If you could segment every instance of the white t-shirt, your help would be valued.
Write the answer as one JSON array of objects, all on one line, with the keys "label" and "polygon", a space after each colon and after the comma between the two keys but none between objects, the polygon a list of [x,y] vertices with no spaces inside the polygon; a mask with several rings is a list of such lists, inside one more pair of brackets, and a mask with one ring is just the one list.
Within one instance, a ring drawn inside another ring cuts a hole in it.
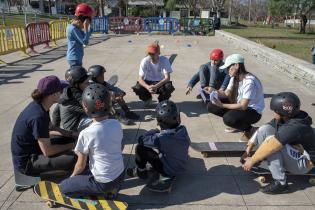
[{"label": "white t-shirt", "polygon": [[124,166],[121,148],[121,144],[123,136],[122,128],[120,124],[117,120],[113,119],[107,119],[100,122],[93,122],[91,125],[80,132],[77,144],[75,148],[75,151],[88,155],[89,155],[89,167],[96,181],[104,183],[110,182],[117,178],[124,170]]},{"label": "white t-shirt", "polygon": [[146,56],[148,57],[143,58],[141,62],[139,71],[139,75],[144,77],[144,80],[151,81],[160,81],[164,79],[164,74],[167,73],[171,73],[172,71],[171,65],[168,58],[164,57],[165,56],[160,56],[157,64],[153,64],[150,56]]},{"label": "white t-shirt", "polygon": [[[249,102],[248,107],[249,107],[255,110],[260,114],[262,114],[262,112],[265,106],[264,101],[264,95],[262,86],[259,80],[254,76],[250,74],[247,74],[245,78],[241,81],[239,83],[237,101],[238,104],[243,99],[249,99]],[[227,88],[227,90],[232,90],[233,88],[234,77],[232,77],[229,82],[229,84]]]}]

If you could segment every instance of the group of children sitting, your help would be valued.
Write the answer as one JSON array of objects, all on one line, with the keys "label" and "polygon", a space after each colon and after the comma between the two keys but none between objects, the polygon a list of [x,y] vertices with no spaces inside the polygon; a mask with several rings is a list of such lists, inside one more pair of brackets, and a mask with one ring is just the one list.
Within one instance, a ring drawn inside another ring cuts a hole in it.
[{"label": "group of children sitting", "polygon": [[[118,187],[124,179],[125,169],[121,148],[123,134],[121,125],[115,118],[114,104],[118,104],[127,118],[132,119],[139,119],[138,115],[131,111],[124,100],[125,92],[118,88],[106,82],[104,78],[105,68],[99,65],[93,65],[87,71],[81,66],[72,66],[65,74],[65,81],[61,82],[56,76],[48,76],[41,79],[38,84],[37,88],[32,94],[33,101],[20,114],[14,126],[11,145],[14,167],[21,172],[28,175],[35,176],[47,170],[61,169],[71,172],[71,176],[60,183],[61,191],[68,196],[102,194]],[[266,160],[274,179],[272,183],[262,188],[263,192],[273,194],[287,192],[288,188],[285,171],[296,173],[307,173],[313,166],[315,159],[315,140],[314,133],[311,127],[312,120],[306,112],[300,110],[300,100],[294,93],[286,92],[275,94],[271,101],[270,107],[276,116],[272,121],[258,129],[251,125],[260,120],[264,104],[264,96],[261,82],[252,74],[246,71],[243,56],[238,54],[229,55],[223,63],[223,52],[219,49],[210,52],[210,62],[204,65],[189,84],[186,94],[190,93],[194,85],[200,80],[202,84],[199,91],[207,105],[209,112],[222,117],[225,124],[231,128],[243,131],[243,139],[249,142],[242,159],[244,170],[249,171],[256,164]],[[148,46],[147,51],[148,55],[141,61],[138,82],[132,89],[147,106],[152,103],[152,95],[158,94],[159,102],[155,109],[157,124],[160,128],[150,130],[138,138],[138,143],[135,149],[135,160],[136,166],[126,169],[128,176],[148,179],[148,162],[152,171],[158,175],[155,185],[157,191],[165,184],[184,172],[189,159],[188,151],[190,139],[185,126],[181,125],[180,113],[175,103],[169,100],[171,93],[175,90],[170,79],[171,68],[168,60],[161,56],[159,46],[156,42]],[[55,102],[59,102],[53,112],[52,122],[50,122],[49,110]],[[259,145],[257,151],[250,157],[251,151],[255,145]]]}]

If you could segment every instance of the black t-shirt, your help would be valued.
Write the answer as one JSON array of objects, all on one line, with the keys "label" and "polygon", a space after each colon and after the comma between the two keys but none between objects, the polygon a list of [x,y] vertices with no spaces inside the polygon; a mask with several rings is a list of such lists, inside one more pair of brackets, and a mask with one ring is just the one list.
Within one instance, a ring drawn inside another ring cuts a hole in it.
[{"label": "black t-shirt", "polygon": [[38,142],[38,138],[49,138],[49,122],[50,124],[49,112],[47,112],[39,102],[33,101],[21,112],[16,121],[12,134],[11,149],[14,167],[15,168],[21,171],[25,170],[27,162],[29,158],[32,154],[42,154]]},{"label": "black t-shirt", "polygon": [[292,145],[297,144],[301,144],[306,151],[310,154],[312,160],[315,164],[315,137],[313,129],[311,126],[312,122],[312,118],[305,112],[301,111],[298,115],[288,121],[284,123],[278,122],[275,120],[273,120],[269,123],[274,126],[276,129],[275,137],[279,140],[282,145],[288,144]]}]

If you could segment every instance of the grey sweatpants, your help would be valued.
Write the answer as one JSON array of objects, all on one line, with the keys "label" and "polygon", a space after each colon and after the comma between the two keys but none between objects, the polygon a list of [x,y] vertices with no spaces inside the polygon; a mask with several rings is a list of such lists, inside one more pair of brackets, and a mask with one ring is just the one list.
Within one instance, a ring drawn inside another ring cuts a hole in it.
[{"label": "grey sweatpants", "polygon": [[[273,179],[278,180],[282,184],[286,184],[286,179],[285,170],[293,174],[304,174],[311,170],[311,168],[308,168],[306,163],[308,162],[306,156],[302,154],[287,143],[281,150],[268,156],[265,160],[270,171],[272,175]],[[268,124],[265,124],[259,128],[250,141],[252,141],[260,145],[269,137],[275,135],[275,128]]]}]

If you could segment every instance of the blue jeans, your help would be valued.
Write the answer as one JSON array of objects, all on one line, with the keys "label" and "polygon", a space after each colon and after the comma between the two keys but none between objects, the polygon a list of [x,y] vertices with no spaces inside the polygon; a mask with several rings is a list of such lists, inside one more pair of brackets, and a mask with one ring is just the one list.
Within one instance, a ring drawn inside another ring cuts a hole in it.
[{"label": "blue jeans", "polygon": [[66,179],[60,183],[60,189],[62,193],[68,196],[74,196],[72,197],[79,196],[98,195],[102,195],[114,189],[119,187],[119,185],[123,182],[124,178],[124,171],[114,180],[110,182],[106,183],[102,183],[95,180],[94,177],[90,171],[91,170],[87,170],[85,171],[79,175],[74,176]]},{"label": "blue jeans", "polygon": [[67,61],[70,66],[70,68],[74,66],[82,66],[82,61],[76,60],[67,60]]},{"label": "blue jeans", "polygon": [[315,55],[312,55],[312,61],[314,65],[315,63]]}]

